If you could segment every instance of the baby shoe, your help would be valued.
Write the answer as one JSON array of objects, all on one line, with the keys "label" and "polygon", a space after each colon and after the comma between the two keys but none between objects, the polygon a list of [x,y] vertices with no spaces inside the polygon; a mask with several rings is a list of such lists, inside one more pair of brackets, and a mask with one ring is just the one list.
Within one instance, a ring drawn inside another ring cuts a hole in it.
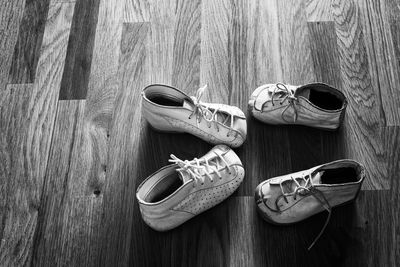
[{"label": "baby shoe", "polygon": [[303,125],[328,130],[334,130],[338,128],[343,120],[347,103],[346,98],[342,92],[328,85],[321,83],[313,83],[300,86],[286,85],[281,83],[264,85],[256,89],[251,96],[248,105],[249,110],[255,118],[265,123],[272,124],[290,124]]},{"label": "baby shoe", "polygon": [[329,221],[332,207],[342,205],[355,200],[359,192],[365,176],[365,171],[363,166],[357,162],[352,160],[338,160],[302,171],[269,179],[259,184],[255,191],[255,198],[258,210],[264,220],[273,224],[284,225],[292,224],[303,220],[313,215],[328,210],[328,217],[321,231],[309,248],[312,247],[323,232]]},{"label": "baby shoe", "polygon": [[158,231],[164,231],[172,229],[178,226],[197,215],[213,207],[221,202],[231,195],[240,185],[244,177],[244,169],[239,158],[232,149],[225,145],[218,145],[213,148],[205,155],[198,159],[196,158],[190,161],[186,160],[182,160],[173,155],[170,160],[173,164],[162,168],[148,177],[145,181],[140,184],[136,194],[143,219],[150,227]]},{"label": "baby shoe", "polygon": [[142,93],[143,100],[142,109],[144,117],[154,129],[161,131],[172,132],[183,132],[192,134],[212,144],[224,144],[235,147],[242,145],[246,138],[247,130],[246,118],[242,110],[237,107],[222,104],[208,103],[201,102],[200,100],[207,86],[198,89],[196,96],[190,97],[183,92],[173,87],[165,85],[154,84],[146,87]]}]

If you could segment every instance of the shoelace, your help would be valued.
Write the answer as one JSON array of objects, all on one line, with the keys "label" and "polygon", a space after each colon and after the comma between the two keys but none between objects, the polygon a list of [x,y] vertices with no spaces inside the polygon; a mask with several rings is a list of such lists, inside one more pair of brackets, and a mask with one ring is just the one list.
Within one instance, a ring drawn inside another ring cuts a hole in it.
[{"label": "shoelace", "polygon": [[[288,100],[289,105],[285,108],[284,112],[291,106],[293,107],[294,111],[294,115],[293,122],[297,122],[298,112],[295,103],[298,99],[295,96],[293,91],[289,89],[282,83],[277,83],[271,97],[271,101],[273,106],[275,105],[274,98],[275,94],[283,94],[284,96],[280,102],[279,103],[281,106],[285,100]],[[261,113],[265,104],[265,102],[261,109]]]},{"label": "shoelace", "polygon": [[[189,116],[188,119],[191,119],[193,115],[196,115],[196,119],[197,127],[199,127],[199,124],[203,118],[207,121],[207,125],[209,129],[210,128],[213,121],[218,133],[219,131],[219,127],[217,121],[217,115],[220,110],[218,108],[213,111],[211,110],[206,106],[201,103],[200,100],[202,97],[204,92],[207,88],[207,84],[197,90],[196,95],[196,97],[192,97],[195,107],[193,111]],[[222,124],[226,125],[225,124],[230,117],[229,133],[228,131],[227,136],[228,138],[229,136],[234,124],[234,115],[231,114],[230,113]]]},{"label": "shoelace", "polygon": [[[288,203],[287,196],[294,194],[294,200],[296,200],[298,194],[302,194],[307,193],[311,195],[318,200],[328,213],[328,215],[323,227],[322,228],[319,233],[311,244],[308,248],[309,251],[318,240],[321,236],[325,230],[330,220],[331,214],[331,207],[328,201],[325,197],[323,193],[319,190],[315,188],[312,182],[312,177],[309,173],[307,180],[304,176],[297,178],[291,177],[292,181],[296,183],[296,187],[293,192],[285,193],[284,189],[282,184],[288,181],[282,181],[280,184],[282,195],[287,204]],[[303,186],[296,180],[300,180],[304,181]],[[277,197],[276,202],[276,207],[278,207],[277,202],[280,200]]]},{"label": "shoelace", "polygon": [[[182,160],[172,154],[170,156],[169,162],[178,164],[180,168],[176,171],[187,171],[192,179],[196,182],[201,182],[201,184],[204,184],[204,178],[203,174],[209,178],[212,183],[214,181],[212,175],[215,173],[221,180],[222,178],[220,171],[226,168],[228,168],[230,175],[232,171],[230,170],[231,165],[223,158],[223,156],[215,152],[213,153],[217,156],[209,160],[204,158],[200,159],[195,158],[191,161],[186,160]],[[226,165],[220,165],[217,158],[221,159],[221,161]],[[203,173],[199,172],[203,170]],[[195,188],[195,183],[193,185]]]}]

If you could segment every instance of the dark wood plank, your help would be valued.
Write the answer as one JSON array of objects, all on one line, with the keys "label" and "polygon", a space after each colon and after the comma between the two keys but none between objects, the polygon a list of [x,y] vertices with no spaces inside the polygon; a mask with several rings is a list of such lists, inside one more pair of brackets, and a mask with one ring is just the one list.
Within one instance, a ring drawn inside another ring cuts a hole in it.
[{"label": "dark wood plank", "polygon": [[76,3],[73,20],[68,46],[67,54],[62,81],[61,85],[59,100],[76,99],[85,99],[86,97],[91,67],[94,42],[95,40],[95,34],[98,18],[99,6],[100,0],[78,0]]},{"label": "dark wood plank", "polygon": [[[4,147],[4,153],[18,153],[16,157],[11,157],[13,162],[0,177],[8,177],[9,181],[17,182],[9,186],[4,194],[9,197],[6,212],[2,213],[1,225],[2,241],[0,245],[0,265],[29,265],[33,248],[32,244],[37,222],[41,194],[44,180],[57,105],[58,93],[66,50],[74,3],[52,4],[49,10],[36,77],[36,83],[29,88],[29,92],[17,92],[21,95],[16,98],[15,103],[25,103],[16,110],[12,110],[15,105],[11,104],[7,109],[8,119],[13,117],[8,113],[8,109],[21,121],[17,123],[23,125],[23,129],[16,127],[17,131],[11,130],[5,136],[17,138],[17,143],[12,142]],[[8,88],[15,88],[13,84]]]},{"label": "dark wood plank", "polygon": [[24,14],[20,24],[18,38],[15,48],[9,74],[9,83],[17,84],[30,83],[34,83],[36,70],[40,54],[45,24],[49,7],[50,0],[26,0]]},{"label": "dark wood plank", "polygon": [[387,177],[387,167],[385,161],[383,140],[381,127],[385,124],[382,118],[382,104],[380,100],[379,93],[374,87],[369,72],[368,57],[366,50],[360,18],[360,9],[354,1],[347,1],[335,0],[332,6],[335,24],[340,62],[341,89],[348,99],[348,105],[345,118],[343,124],[344,140],[344,148],[346,157],[355,159],[367,166],[368,178],[364,184],[364,188],[373,189],[389,189],[389,181]]},{"label": "dark wood plank", "polygon": [[21,19],[23,15],[25,4],[25,0],[12,1],[4,0],[0,0],[0,6],[2,7],[0,11],[0,74],[0,91],[4,91],[7,83],[8,83],[9,71],[12,63],[13,53],[18,37],[18,31]]}]

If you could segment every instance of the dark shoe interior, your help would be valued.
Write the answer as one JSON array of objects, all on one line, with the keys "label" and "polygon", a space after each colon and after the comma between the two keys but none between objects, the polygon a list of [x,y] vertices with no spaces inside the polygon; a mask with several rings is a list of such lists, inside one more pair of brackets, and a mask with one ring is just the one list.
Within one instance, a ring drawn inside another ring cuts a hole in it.
[{"label": "dark shoe interior", "polygon": [[147,97],[149,100],[159,105],[168,106],[175,106],[179,107],[183,105],[183,101],[184,100],[160,95],[153,95]]},{"label": "dark shoe interior", "polygon": [[158,202],[166,198],[176,191],[179,187],[183,185],[183,181],[179,178],[177,173],[174,173],[164,178],[159,182],[155,185],[155,186],[149,193],[146,197],[145,200],[146,202],[153,203]]},{"label": "dark shoe interior", "polygon": [[342,168],[329,169],[325,169],[324,172],[321,177],[321,184],[338,184],[345,183],[356,182],[359,180],[359,176],[357,171],[356,168],[348,167],[340,167]]},{"label": "dark shoe interior", "polygon": [[343,101],[337,96],[329,92],[324,91],[314,90],[311,88],[310,90],[309,101],[315,105],[323,109],[328,110],[336,110],[341,109],[343,105]]}]

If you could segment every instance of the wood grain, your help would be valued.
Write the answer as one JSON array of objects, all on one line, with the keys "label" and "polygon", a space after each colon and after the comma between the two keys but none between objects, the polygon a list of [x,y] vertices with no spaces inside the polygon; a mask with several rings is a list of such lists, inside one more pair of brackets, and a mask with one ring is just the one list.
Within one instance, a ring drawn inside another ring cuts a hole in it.
[{"label": "wood grain", "polygon": [[[282,81],[291,84],[300,85],[315,81],[315,73],[314,69],[315,63],[312,56],[310,46],[312,39],[308,30],[306,19],[306,14],[303,1],[278,1],[279,38],[281,47],[282,73]],[[288,154],[290,154],[291,166],[290,171],[297,171],[309,168],[322,163],[321,148],[321,132],[313,129],[295,126],[287,128],[287,133],[289,144]],[[307,155],[307,161],[303,161],[304,155]]]},{"label": "wood grain", "polygon": [[[150,26],[149,23],[124,23],[121,44],[121,53],[119,65],[119,89],[116,97],[111,130],[107,178],[104,189],[104,216],[108,219],[103,229],[102,236],[103,240],[102,253],[103,257],[100,262],[106,266],[126,266],[129,260],[130,247],[133,215],[133,207],[135,203],[135,195],[136,177],[135,172],[140,166],[140,161],[132,161],[133,158],[139,158],[138,152],[140,129],[141,111],[141,100],[140,93],[143,87],[147,84],[148,60],[146,48]],[[115,161],[116,157],[120,160]]]},{"label": "wood grain", "polygon": [[95,222],[99,222],[100,213],[91,212],[98,210],[102,203],[102,198],[94,192],[95,188],[90,192],[84,191],[92,186],[82,179],[83,173],[77,173],[76,169],[82,170],[82,166],[76,167],[84,164],[84,154],[78,154],[85,140],[82,135],[84,115],[85,101],[59,101],[53,137],[48,166],[46,173],[46,178],[41,199],[41,206],[44,207],[39,218],[39,226],[37,230],[35,239],[33,264],[38,266],[59,265],[70,265],[74,266],[83,264],[90,265],[98,259],[99,255],[95,253],[99,250],[85,249],[81,248],[95,246],[96,242],[91,244],[87,240],[94,240],[99,231]]},{"label": "wood grain", "polygon": [[123,22],[129,23],[138,22],[149,22],[150,20],[150,3],[153,1],[147,0],[126,0],[125,4],[124,13],[124,17]]},{"label": "wood grain", "polygon": [[333,19],[331,10],[332,0],[305,0],[305,9],[306,13],[307,21],[311,22],[320,21],[332,21]]},{"label": "wood grain", "polygon": [[4,0],[0,0],[0,6],[2,7],[0,11],[0,74],[0,91],[5,90],[6,85],[8,82],[9,72],[12,62],[14,48],[18,38],[18,31],[21,19],[23,15],[25,4],[25,0],[12,1]]},{"label": "wood grain", "polygon": [[[49,16],[31,19],[46,21],[41,49],[33,56],[39,58],[33,84],[7,84],[22,17],[36,11],[25,8],[25,1],[0,1],[0,123],[0,266],[69,266],[331,266],[398,266],[400,256],[399,241],[399,138],[397,94],[400,64],[399,5],[397,0],[300,0],[236,0],[232,1],[184,0],[94,0],[90,1],[50,0]],[[273,126],[256,121],[247,114],[248,134],[245,144],[235,150],[245,166],[246,176],[238,191],[224,202],[173,230],[163,233],[153,231],[143,223],[135,196],[136,187],[150,174],[167,164],[171,153],[185,160],[204,155],[212,146],[191,135],[154,132],[141,116],[140,90],[149,83],[169,83],[192,95],[200,85],[208,83],[209,89],[204,101],[236,105],[246,111],[249,95],[261,84],[280,82],[298,84],[319,81],[329,83],[345,93],[349,103],[343,127],[335,132],[325,132],[310,128]],[[369,175],[355,204],[334,209],[326,231],[311,251],[306,250],[324,223],[326,213],[320,214],[293,226],[281,227],[268,224],[257,215],[253,196],[255,187],[263,180],[341,158],[354,158],[366,166]],[[83,100],[59,100],[64,91],[60,88],[63,74],[69,78],[62,81],[70,91],[66,98],[87,98]],[[88,88],[83,97],[81,88]],[[14,73],[25,73],[23,68]]]},{"label": "wood grain", "polygon": [[364,35],[369,66],[369,73],[371,77],[372,85],[380,96],[382,110],[381,112],[386,126],[400,125],[400,69],[397,63],[388,19],[390,10],[387,10],[381,1],[369,1],[358,1],[363,28]]},{"label": "wood grain", "polygon": [[33,83],[35,78],[35,74],[40,54],[39,52],[41,47],[45,24],[49,7],[50,0],[27,0],[25,4],[25,8],[21,23],[20,24],[18,38],[15,48],[11,68],[10,66],[9,83],[17,84],[28,83]]},{"label": "wood grain", "polygon": [[228,103],[230,94],[229,81],[229,53],[228,49],[229,27],[232,15],[231,12],[231,2],[227,1],[218,1],[206,0],[202,2],[202,14],[209,14],[206,16],[201,16],[201,56],[200,79],[200,85],[208,84],[208,94],[203,96],[206,103],[208,100],[223,103]]},{"label": "wood grain", "polygon": [[346,157],[355,158],[368,167],[368,178],[364,184],[364,188],[373,189],[377,189],[388,188],[387,167],[385,164],[383,142],[381,128],[384,124],[382,120],[382,114],[381,103],[379,93],[374,89],[369,72],[368,62],[361,23],[360,16],[360,11],[357,5],[352,1],[335,1],[333,7],[341,68],[341,75],[342,91],[347,97],[349,102],[344,123],[344,129],[345,153]]},{"label": "wood grain", "polygon": [[[11,166],[10,171],[15,173],[9,179],[19,181],[20,185],[14,187],[10,185],[6,193],[10,198],[7,204],[8,208],[2,219],[2,242],[0,246],[1,256],[1,265],[26,265],[30,262],[33,248],[32,243],[37,223],[38,211],[40,207],[40,197],[43,185],[53,127],[58,96],[58,91],[53,88],[59,88],[65,55],[69,30],[71,23],[74,3],[66,3],[64,4],[55,4],[50,6],[43,38],[42,47],[35,79],[36,83],[32,86],[28,96],[22,97],[24,102],[22,109],[14,111],[24,119],[24,129],[18,129],[18,134],[12,132],[8,133],[20,138],[15,148],[11,145],[10,150],[16,149],[19,151],[17,165]],[[1,177],[8,177],[8,173],[3,173]]]},{"label": "wood grain", "polygon": [[91,68],[93,49],[98,16],[99,6],[100,0],[78,0],[76,3],[70,36],[62,81],[61,86],[59,100],[76,99],[86,99],[87,90]]}]

